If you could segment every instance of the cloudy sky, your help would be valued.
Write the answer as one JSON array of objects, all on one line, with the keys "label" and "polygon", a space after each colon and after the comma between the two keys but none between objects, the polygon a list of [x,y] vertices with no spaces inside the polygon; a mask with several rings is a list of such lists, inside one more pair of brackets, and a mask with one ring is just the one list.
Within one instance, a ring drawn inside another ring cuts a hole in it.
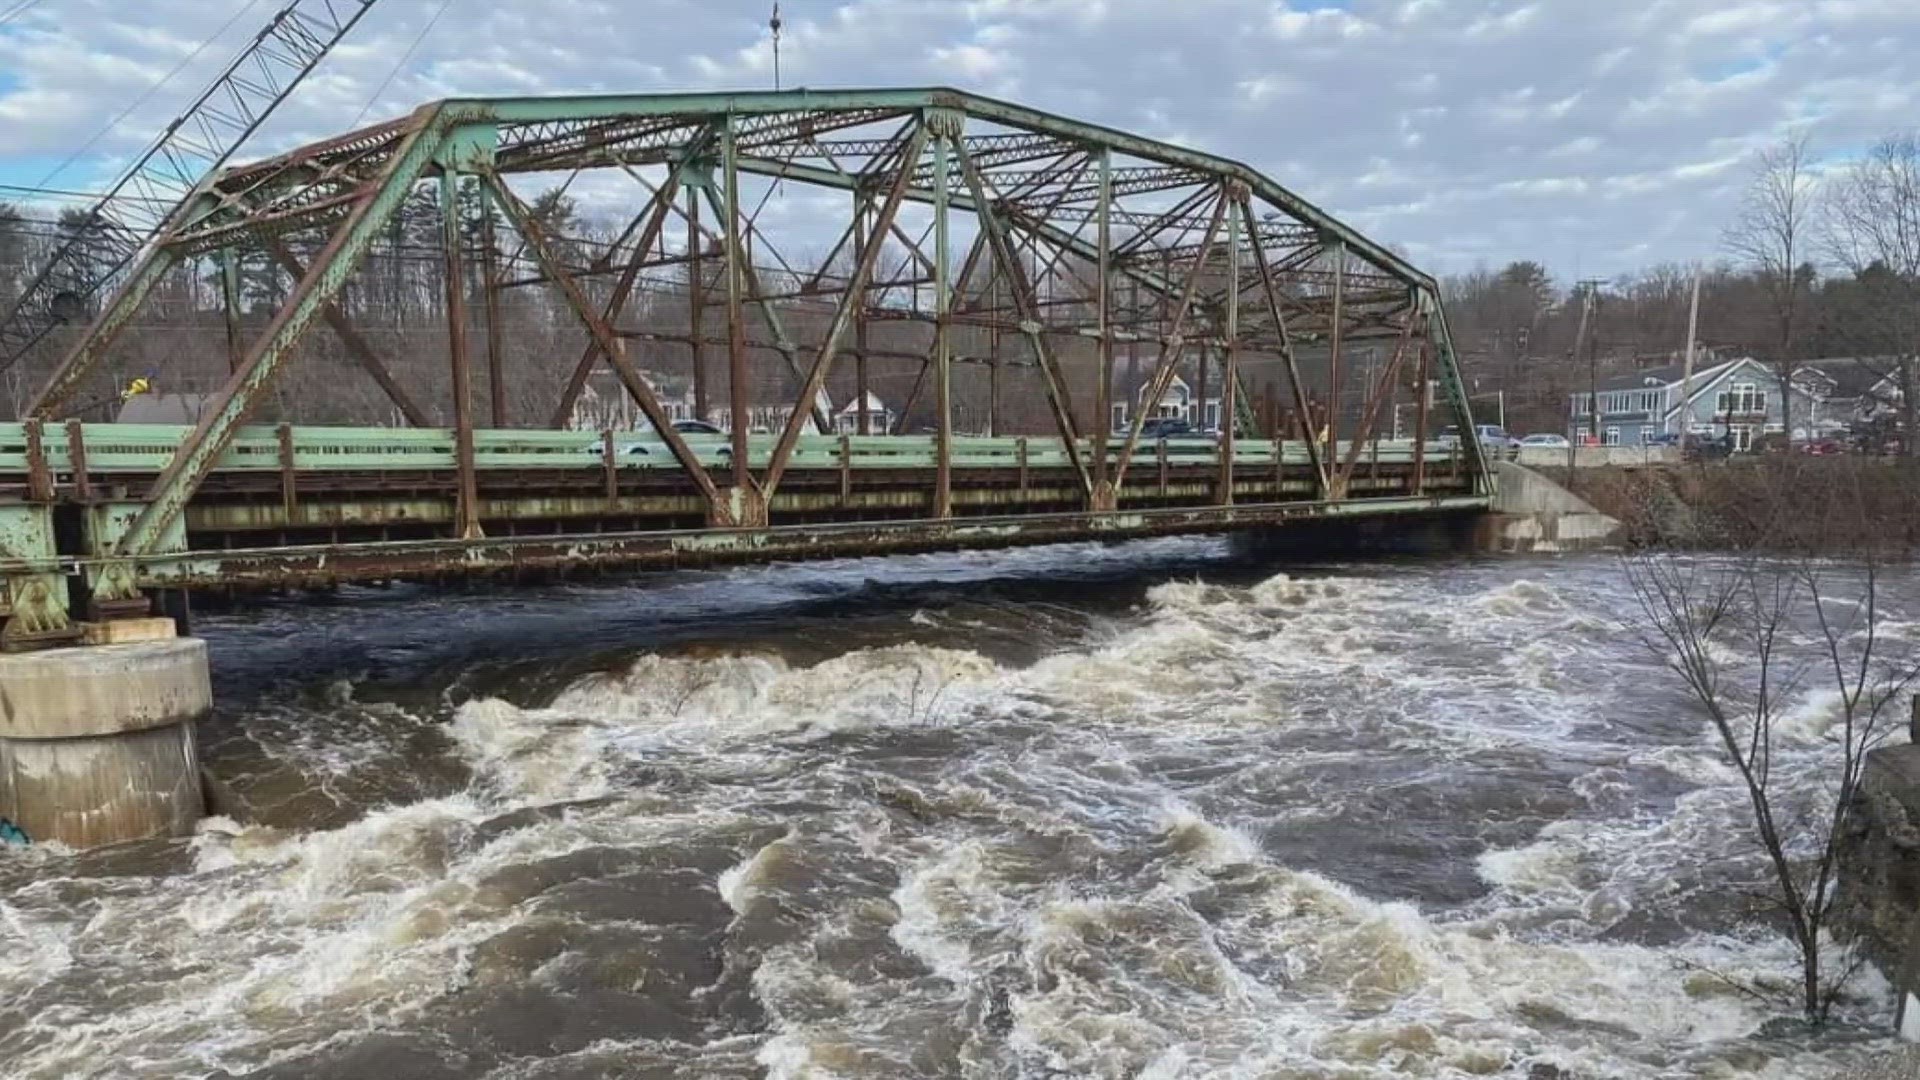
[{"label": "cloudy sky", "polygon": [[[1715,258],[1755,148],[1804,126],[1827,162],[1844,161],[1880,136],[1920,124],[1920,0],[783,0],[782,75],[787,86],[955,85],[1243,159],[1439,273],[1535,257],[1563,278],[1617,274],[1651,262]],[[763,88],[773,83],[766,0],[383,0],[260,136],[256,152],[314,138],[445,95]],[[0,0],[0,149],[0,184],[39,185],[98,187],[261,25],[282,0]],[[61,167],[123,109],[123,123]]]}]

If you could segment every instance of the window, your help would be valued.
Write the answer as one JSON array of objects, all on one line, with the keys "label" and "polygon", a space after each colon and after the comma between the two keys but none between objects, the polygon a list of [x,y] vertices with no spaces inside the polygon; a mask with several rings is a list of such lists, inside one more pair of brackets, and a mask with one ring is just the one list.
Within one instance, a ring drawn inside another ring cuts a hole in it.
[{"label": "window", "polygon": [[1604,429],[1603,436],[1603,445],[1612,446],[1620,444],[1621,429],[1616,426],[1609,426]]},{"label": "window", "polygon": [[1126,404],[1113,404],[1112,411],[1111,430],[1117,431],[1126,429],[1128,422]]},{"label": "window", "polygon": [[1761,414],[1766,411],[1766,395],[1753,382],[1738,382],[1730,384],[1729,388],[1718,393],[1716,404],[1716,412],[1722,415],[1746,415]]},{"label": "window", "polygon": [[1732,425],[1729,430],[1733,440],[1733,449],[1740,452],[1751,450],[1755,431],[1752,425]]},{"label": "window", "polygon": [[1209,401],[1204,405],[1205,422],[1203,426],[1210,428],[1215,428],[1219,426],[1220,418],[1220,401]]}]

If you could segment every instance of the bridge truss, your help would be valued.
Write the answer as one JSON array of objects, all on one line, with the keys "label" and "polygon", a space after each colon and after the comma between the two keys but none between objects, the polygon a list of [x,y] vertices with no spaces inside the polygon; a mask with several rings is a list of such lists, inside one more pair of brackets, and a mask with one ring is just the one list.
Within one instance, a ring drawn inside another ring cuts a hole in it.
[{"label": "bridge truss", "polygon": [[[18,462],[17,508],[0,512],[14,641],[67,632],[66,577],[96,614],[160,586],[276,572],[302,580],[518,560],[502,492],[528,475],[579,472],[609,504],[653,494],[673,508],[616,517],[649,533],[678,530],[672,551],[783,548],[780,530],[910,518],[927,545],[1033,514],[1033,537],[1227,527],[1308,505],[1338,514],[1483,502],[1491,488],[1433,278],[1244,164],[951,89],[456,100],[207,178],[47,376],[20,424],[0,433],[0,476]],[[199,258],[231,267],[241,251],[268,252],[291,282],[250,340],[233,317],[239,299],[226,276],[232,367],[192,427],[163,433],[164,457],[124,449],[156,435],[63,421],[102,379],[103,363],[157,287]],[[352,283],[404,207],[430,189],[438,197],[447,358],[440,402],[421,404],[354,328]],[[512,289],[541,290],[571,313],[586,339],[577,356],[555,357],[539,412],[552,432],[567,428],[596,375],[608,375],[657,435],[503,433],[526,403],[504,377],[500,298]],[[403,422],[436,431],[298,429],[271,393],[317,320],[327,323]],[[423,438],[440,449],[405,466],[444,484],[445,520],[402,514],[348,552],[341,533],[308,531],[291,492],[364,482],[326,514],[349,522]],[[543,177],[594,174],[630,183],[633,211],[616,238],[592,251],[562,235],[526,192]],[[1175,387],[1197,376],[1201,408],[1217,401],[1220,437],[1202,450],[1145,439],[1145,423]],[[203,555],[208,522],[253,498],[282,512],[274,539],[243,537],[249,559]],[[669,349],[691,377],[697,414],[719,420],[725,438],[681,434],[646,357]],[[628,326],[637,284],[648,274],[682,281],[687,315],[678,330]],[[925,416],[925,434],[907,434],[865,409],[879,357],[905,363],[914,376],[897,417]],[[956,426],[955,393],[988,381],[987,440]],[[1004,420],[1000,379],[1018,376],[1042,424],[1018,433]],[[606,518],[578,531],[549,515],[547,562],[587,557],[574,532],[609,533]],[[1406,398],[1413,438],[1382,448],[1382,430]],[[1431,423],[1463,434],[1436,469]],[[834,391],[863,407],[843,432]],[[102,445],[119,446],[125,472],[108,476]],[[431,519],[433,528],[391,541],[396,525]],[[272,401],[279,430],[249,423]],[[249,460],[276,482],[248,487]],[[891,352],[869,342],[882,325],[893,331]],[[813,314],[814,333],[795,333],[796,311]],[[627,470],[627,453],[651,454],[644,470]],[[402,567],[402,543],[430,553]],[[316,446],[350,443],[330,460]]]}]

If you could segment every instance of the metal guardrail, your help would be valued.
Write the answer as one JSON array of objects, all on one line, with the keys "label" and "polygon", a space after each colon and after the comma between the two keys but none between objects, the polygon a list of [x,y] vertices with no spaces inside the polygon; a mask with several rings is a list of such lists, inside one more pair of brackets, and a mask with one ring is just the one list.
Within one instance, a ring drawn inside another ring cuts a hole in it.
[{"label": "metal guardrail", "polygon": [[[295,472],[428,471],[456,469],[454,432],[448,429],[246,426],[215,464],[213,472],[285,472],[289,448]],[[475,467],[480,470],[572,470],[604,466],[609,447],[620,469],[679,469],[663,441],[650,433],[536,430],[476,430]],[[78,424],[79,449],[89,473],[160,474],[193,428],[185,425]],[[938,461],[934,436],[804,436],[796,444],[791,468],[934,469]],[[958,469],[1068,468],[1072,462],[1060,438],[965,437],[952,440],[952,466]],[[1142,444],[1136,461],[1157,463],[1162,446],[1170,466],[1219,464],[1220,445],[1202,438]],[[40,432],[40,452],[52,474],[73,472],[75,426],[46,425]],[[30,472],[31,451],[27,424],[0,423],[0,474]],[[732,449],[726,436],[684,436],[704,467],[730,466]],[[1405,464],[1415,459],[1412,441],[1382,442],[1361,448],[1360,463]],[[1273,466],[1277,448],[1272,440],[1240,440],[1233,449],[1236,466]],[[757,434],[749,439],[750,465],[764,467],[778,438]],[[1448,468],[1458,450],[1430,442],[1424,456],[1429,468]],[[1306,445],[1296,440],[1279,444],[1284,465],[1310,464]],[[1092,453],[1090,440],[1078,442],[1083,460]],[[1118,461],[1120,445],[1109,443],[1109,461]],[[1341,443],[1336,452],[1344,457],[1349,444]]]}]

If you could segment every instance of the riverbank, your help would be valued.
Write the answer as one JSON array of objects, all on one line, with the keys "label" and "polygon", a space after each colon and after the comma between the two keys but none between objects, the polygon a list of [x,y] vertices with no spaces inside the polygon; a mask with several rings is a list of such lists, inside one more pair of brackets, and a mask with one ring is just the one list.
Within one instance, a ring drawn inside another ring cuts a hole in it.
[{"label": "riverbank", "polygon": [[[1822,553],[1858,549],[1864,544],[1905,555],[1920,550],[1920,471],[1902,459],[1782,456],[1645,468],[1582,468],[1570,479],[1573,492],[1622,524],[1621,541],[1631,547],[1659,547],[1690,550],[1776,548]],[[1570,483],[1565,468],[1539,470],[1564,485]]]}]

